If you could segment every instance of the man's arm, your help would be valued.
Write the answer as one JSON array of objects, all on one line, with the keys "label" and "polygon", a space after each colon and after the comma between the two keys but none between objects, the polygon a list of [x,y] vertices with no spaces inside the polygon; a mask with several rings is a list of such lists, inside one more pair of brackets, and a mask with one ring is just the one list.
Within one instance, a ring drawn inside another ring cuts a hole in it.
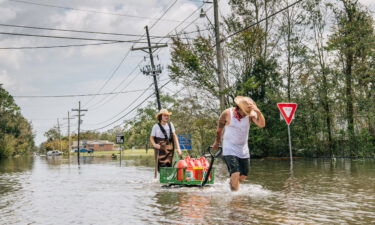
[{"label": "man's arm", "polygon": [[223,111],[219,118],[217,128],[215,141],[213,145],[212,146],[213,149],[217,149],[219,146],[220,145],[222,136],[223,130],[227,122],[227,118],[228,110],[224,110],[226,111]]},{"label": "man's arm", "polygon": [[160,149],[160,145],[155,143],[154,138],[154,136],[150,136],[150,142],[153,147],[154,148],[156,149]]},{"label": "man's arm", "polygon": [[179,143],[178,138],[175,132],[173,132],[173,137],[174,141],[177,151],[178,155],[181,156],[182,156],[182,151],[181,151]]},{"label": "man's arm", "polygon": [[251,121],[253,121],[257,126],[262,128],[265,127],[265,119],[263,115],[257,106],[255,102],[253,102],[252,109],[255,113],[257,115],[250,116]]}]

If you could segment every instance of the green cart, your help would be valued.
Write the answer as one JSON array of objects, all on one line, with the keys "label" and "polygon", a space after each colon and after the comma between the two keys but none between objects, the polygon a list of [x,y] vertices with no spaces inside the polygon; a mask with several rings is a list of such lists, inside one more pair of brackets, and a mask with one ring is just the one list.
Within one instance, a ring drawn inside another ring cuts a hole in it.
[{"label": "green cart", "polygon": [[[183,185],[190,186],[188,185],[195,186],[201,186],[204,181],[206,176],[202,176],[202,179],[196,180],[188,180],[186,174],[186,169],[191,168],[193,167],[178,168],[172,167],[161,167],[160,170],[160,183],[163,183],[171,185]],[[208,179],[206,183],[207,184],[213,184],[214,182],[214,169],[211,170],[211,175]],[[181,169],[183,174],[183,178],[179,180],[178,178],[177,180],[178,169]]]},{"label": "green cart", "polygon": [[[161,167],[159,173],[160,171],[160,180],[159,178],[160,183],[169,184],[169,186],[175,185],[192,186],[202,186],[202,187],[206,184],[214,184],[215,170],[213,167],[214,159],[219,156],[222,151],[221,146],[218,151],[214,155],[211,151],[211,147],[208,147],[208,153],[210,153],[205,156],[212,157],[208,168],[198,169],[201,175],[196,177],[197,179],[192,180],[187,178],[186,172],[188,169],[192,169],[196,170],[196,167],[185,167],[181,168],[171,167]],[[179,171],[182,175],[180,179],[178,179],[178,175]],[[174,166],[178,160],[175,156]]]}]

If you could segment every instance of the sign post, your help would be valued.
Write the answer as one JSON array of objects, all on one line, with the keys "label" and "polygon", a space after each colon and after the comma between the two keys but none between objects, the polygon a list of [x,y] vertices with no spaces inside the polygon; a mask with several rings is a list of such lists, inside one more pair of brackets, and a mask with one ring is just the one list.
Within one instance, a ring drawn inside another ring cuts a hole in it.
[{"label": "sign post", "polygon": [[298,104],[294,103],[277,103],[277,105],[286,123],[287,123],[288,133],[289,146],[290,156],[291,168],[293,164],[292,153],[291,139],[290,128],[290,124],[294,118],[294,114],[296,110]]},{"label": "sign post", "polygon": [[[192,149],[192,145],[191,134],[178,134],[177,137],[178,135],[179,146],[180,144],[180,149],[182,150],[187,149],[185,150],[190,150]],[[189,153],[188,154],[189,156]]]},{"label": "sign post", "polygon": [[124,135],[120,134],[116,135],[116,144],[119,144],[120,146],[120,167],[121,165],[122,156],[122,152],[124,141]]}]

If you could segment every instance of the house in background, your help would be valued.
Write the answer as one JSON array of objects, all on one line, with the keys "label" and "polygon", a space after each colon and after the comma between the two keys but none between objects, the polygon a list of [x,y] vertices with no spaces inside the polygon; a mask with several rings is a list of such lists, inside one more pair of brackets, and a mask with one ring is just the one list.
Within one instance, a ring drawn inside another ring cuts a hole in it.
[{"label": "house in background", "polygon": [[[107,140],[81,140],[80,143],[80,149],[84,148],[87,149],[94,149],[94,151],[104,151],[117,150],[117,146],[112,142],[110,142]],[[73,149],[77,149],[77,141],[73,141],[72,147]]]}]

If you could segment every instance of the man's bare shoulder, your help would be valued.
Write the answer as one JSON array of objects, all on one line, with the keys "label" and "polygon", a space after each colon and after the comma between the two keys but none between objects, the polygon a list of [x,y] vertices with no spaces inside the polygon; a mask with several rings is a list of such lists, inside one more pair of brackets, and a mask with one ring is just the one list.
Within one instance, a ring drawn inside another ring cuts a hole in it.
[{"label": "man's bare shoulder", "polygon": [[231,108],[227,109],[226,109],[221,113],[220,118],[227,118],[228,116],[229,114],[230,116],[230,110],[229,112],[230,109]]}]

